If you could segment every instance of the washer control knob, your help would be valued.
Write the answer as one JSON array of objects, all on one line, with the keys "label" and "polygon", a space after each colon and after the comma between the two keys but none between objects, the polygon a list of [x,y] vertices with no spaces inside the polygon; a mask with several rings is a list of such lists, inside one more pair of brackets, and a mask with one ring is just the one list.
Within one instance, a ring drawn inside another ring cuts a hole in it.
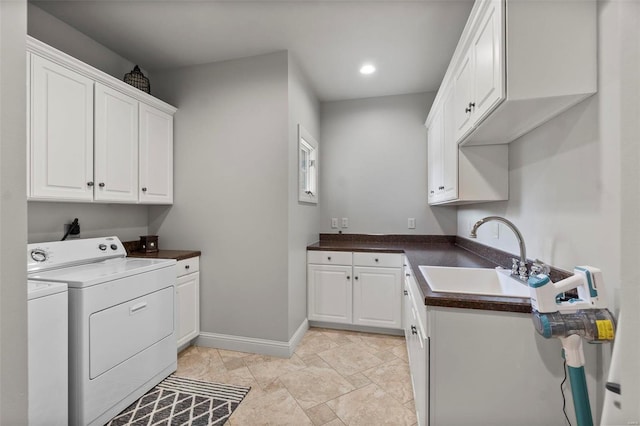
[{"label": "washer control knob", "polygon": [[47,254],[44,250],[40,249],[33,249],[30,254],[32,259],[37,262],[43,262],[48,259],[47,258]]},{"label": "washer control knob", "polygon": [[111,243],[110,248],[115,251],[116,249],[117,251],[118,246],[116,244],[112,244]]},{"label": "washer control knob", "polygon": [[105,251],[107,248],[108,247],[104,244],[100,244],[98,247],[101,251]]}]

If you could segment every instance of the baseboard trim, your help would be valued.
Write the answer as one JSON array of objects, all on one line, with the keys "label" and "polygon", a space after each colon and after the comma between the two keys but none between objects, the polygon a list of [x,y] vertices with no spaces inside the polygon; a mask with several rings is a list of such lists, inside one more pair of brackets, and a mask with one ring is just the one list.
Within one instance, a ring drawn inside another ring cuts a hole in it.
[{"label": "baseboard trim", "polygon": [[343,330],[371,333],[391,335],[404,336],[404,329],[394,329],[378,327],[366,326],[352,324],[330,323],[331,322],[315,321],[316,320],[308,322],[310,327],[316,327]]},{"label": "baseboard trim", "polygon": [[305,334],[309,329],[309,321],[305,318],[298,328],[289,341],[289,357],[291,357]]},{"label": "baseboard trim", "polygon": [[239,336],[205,332],[201,332],[195,342],[196,345],[206,347],[259,354],[287,358],[291,357],[297,346],[309,327],[309,322],[305,319],[288,342]]}]

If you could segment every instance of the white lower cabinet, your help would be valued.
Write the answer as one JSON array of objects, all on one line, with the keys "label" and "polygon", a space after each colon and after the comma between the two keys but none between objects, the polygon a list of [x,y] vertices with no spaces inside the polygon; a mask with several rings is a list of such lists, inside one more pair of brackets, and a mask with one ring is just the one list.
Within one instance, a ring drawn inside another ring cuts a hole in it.
[{"label": "white lower cabinet", "polygon": [[353,267],[354,276],[353,289],[353,324],[400,329],[402,324],[400,296],[401,292],[401,268]]},{"label": "white lower cabinet", "polygon": [[[564,375],[560,341],[556,339],[545,339],[534,331],[530,314],[523,313],[457,308],[426,305],[409,263],[405,261],[404,294],[404,326],[418,425],[471,425],[494,426],[531,425],[561,426],[566,424],[562,410],[562,399],[558,387]],[[591,407],[598,407],[596,399],[599,373],[593,368],[586,371]],[[600,345],[584,345],[586,366],[595,366],[602,355]],[[576,424],[572,410],[567,410],[571,423]],[[600,417],[596,408],[594,418]]]},{"label": "white lower cabinet", "polygon": [[199,335],[200,330],[199,299],[199,256],[178,261],[177,264],[176,306],[177,318],[177,344],[178,348],[186,344]]},{"label": "white lower cabinet", "polygon": [[416,414],[419,426],[427,425],[429,417],[428,411],[429,397],[429,338],[427,332],[427,324],[426,307],[408,262],[405,261],[404,298],[404,328],[410,367],[410,371],[414,394]]},{"label": "white lower cabinet", "polygon": [[352,321],[352,285],[351,280],[352,270],[352,266],[322,265],[314,265],[312,264],[308,266],[308,303],[309,319],[314,320],[350,324]]},{"label": "white lower cabinet", "polygon": [[402,255],[394,253],[362,253],[319,251],[308,251],[308,320],[368,326],[384,328],[402,329],[401,273]]}]

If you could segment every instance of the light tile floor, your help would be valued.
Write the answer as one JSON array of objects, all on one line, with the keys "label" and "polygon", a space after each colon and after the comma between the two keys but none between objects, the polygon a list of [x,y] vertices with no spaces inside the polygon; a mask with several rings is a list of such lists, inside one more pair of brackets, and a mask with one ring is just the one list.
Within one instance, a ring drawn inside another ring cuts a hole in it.
[{"label": "light tile floor", "polygon": [[177,375],[202,380],[249,386],[251,390],[226,424],[233,426],[282,425],[325,425],[330,426],[353,425],[406,425],[411,426],[417,424],[405,342],[403,337],[316,328],[311,328],[305,335],[292,357],[288,359],[194,346],[188,348],[179,354]]}]

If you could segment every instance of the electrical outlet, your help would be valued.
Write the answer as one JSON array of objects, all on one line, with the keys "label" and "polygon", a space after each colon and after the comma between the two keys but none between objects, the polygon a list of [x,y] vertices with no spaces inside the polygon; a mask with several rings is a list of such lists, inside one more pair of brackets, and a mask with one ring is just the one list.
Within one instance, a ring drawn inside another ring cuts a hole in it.
[{"label": "electrical outlet", "polygon": [[331,228],[336,229],[338,228],[338,218],[331,218]]},{"label": "electrical outlet", "polygon": [[408,218],[408,229],[416,229],[415,218]]},{"label": "electrical outlet", "polygon": [[344,217],[341,220],[341,227],[344,228],[348,228],[349,223],[348,222],[348,218]]}]

